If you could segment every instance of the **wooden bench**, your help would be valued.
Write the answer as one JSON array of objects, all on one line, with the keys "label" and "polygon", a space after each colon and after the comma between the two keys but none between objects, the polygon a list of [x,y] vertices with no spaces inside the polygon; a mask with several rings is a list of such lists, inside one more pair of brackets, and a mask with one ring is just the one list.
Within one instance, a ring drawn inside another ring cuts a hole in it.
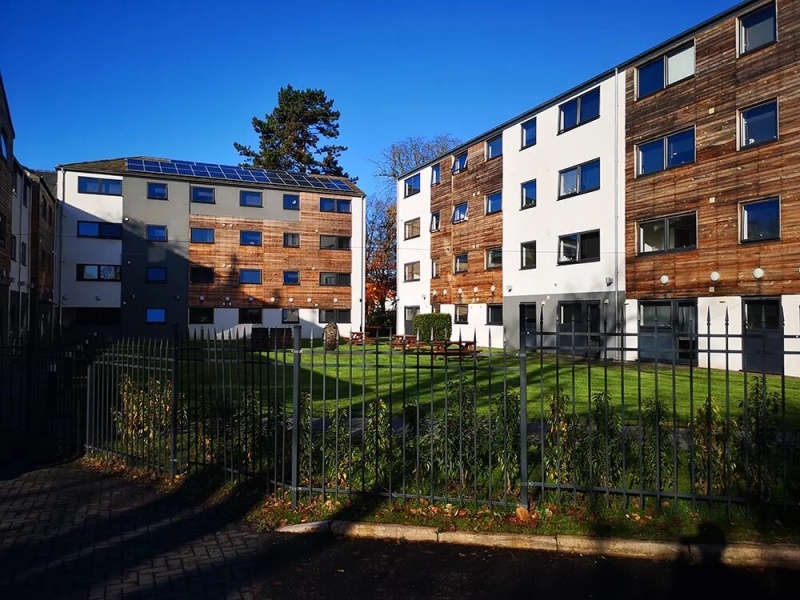
[{"label": "wooden bench", "polygon": [[418,339],[416,335],[395,335],[391,342],[391,346],[403,350],[414,348],[418,346]]},{"label": "wooden bench", "polygon": [[475,343],[471,341],[432,341],[431,353],[438,358],[457,357],[475,357],[480,351],[475,348]]},{"label": "wooden bench", "polygon": [[361,331],[352,331],[348,340],[351,345],[361,345],[365,343],[373,341],[368,335]]}]

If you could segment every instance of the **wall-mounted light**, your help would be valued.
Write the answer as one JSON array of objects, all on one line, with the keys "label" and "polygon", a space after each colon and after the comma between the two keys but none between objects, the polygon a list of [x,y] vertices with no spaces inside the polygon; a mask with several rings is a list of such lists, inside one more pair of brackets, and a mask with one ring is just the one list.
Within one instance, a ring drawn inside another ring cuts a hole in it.
[{"label": "wall-mounted light", "polygon": [[248,297],[248,302],[252,303],[254,300],[255,299],[251,296]]},{"label": "wall-mounted light", "polygon": [[511,292],[513,289],[512,285],[507,285],[506,288],[507,292]]},{"label": "wall-mounted light", "polygon": [[133,299],[137,298],[136,297],[136,295],[132,293],[131,295],[130,293],[130,298]]},{"label": "wall-mounted light", "polygon": [[754,269],[752,274],[755,279],[759,280],[763,278],[765,274],[765,271],[760,267],[758,267]]},{"label": "wall-mounted light", "polygon": [[463,292],[462,288],[458,288],[457,292],[459,296],[463,294]]},{"label": "wall-mounted light", "polygon": [[437,294],[437,290],[433,290],[431,293],[432,296],[436,296]]},{"label": "wall-mounted light", "polygon": [[307,302],[311,303],[312,302],[312,298],[311,297],[307,297]]},{"label": "wall-mounted light", "polygon": [[476,285],[473,289],[473,293],[477,293],[479,290],[479,289]]},{"label": "wall-mounted light", "polygon": [[334,303],[338,303],[338,298],[334,298],[333,301]]},{"label": "wall-mounted light", "polygon": [[101,295],[100,297],[99,295],[95,297],[96,302],[97,301],[100,301],[101,299]]},{"label": "wall-mounted light", "polygon": [[230,301],[230,297],[227,296],[224,298],[225,302],[229,302]]},{"label": "wall-mounted light", "polygon": [[126,222],[130,221],[129,220],[129,217],[124,217],[123,221],[124,220]]},{"label": "wall-mounted light", "polygon": [[490,286],[490,290],[493,294],[496,290],[496,289],[495,285],[492,285]]},{"label": "wall-mounted light", "polygon": [[175,296],[176,301],[177,300],[180,300],[180,296],[179,294]]},{"label": "wall-mounted light", "polygon": [[717,271],[712,271],[709,276],[709,277],[712,282],[716,282],[720,280],[721,276],[721,274]]},{"label": "wall-mounted light", "polygon": [[273,295],[271,298],[270,296],[270,302],[273,303],[277,300],[276,299]]},{"label": "wall-mounted light", "polygon": [[288,300],[291,304],[292,303],[294,302],[294,298],[293,297],[289,297]]},{"label": "wall-mounted light", "polygon": [[668,276],[667,275],[663,275],[660,277],[660,281],[662,285],[666,285],[670,280]]},{"label": "wall-mounted light", "polygon": [[199,297],[199,301],[201,302],[205,301],[205,297],[202,295],[200,296]]},{"label": "wall-mounted light", "polygon": [[611,277],[606,277],[605,279],[605,283],[607,287],[612,285],[613,283],[613,278]]},{"label": "wall-mounted light", "polygon": [[443,289],[443,295],[447,295],[448,292],[447,289]]}]

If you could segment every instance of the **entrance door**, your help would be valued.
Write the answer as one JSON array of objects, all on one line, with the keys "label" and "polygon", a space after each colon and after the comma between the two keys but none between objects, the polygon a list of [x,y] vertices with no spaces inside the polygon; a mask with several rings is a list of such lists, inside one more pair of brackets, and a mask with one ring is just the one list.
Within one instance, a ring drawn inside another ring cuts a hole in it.
[{"label": "entrance door", "polygon": [[574,302],[560,302],[558,306],[559,315],[558,348],[560,352],[571,353],[584,356],[598,356],[602,345],[601,326],[601,310],[599,302],[593,301],[578,301]]},{"label": "entrance door", "polygon": [[536,311],[536,303],[522,303],[520,306],[520,324],[524,337],[524,349],[529,350],[534,350],[538,347],[537,334]]},{"label": "entrance door", "polygon": [[783,335],[780,299],[753,299],[744,301],[744,369],[750,372],[781,373],[783,366]]},{"label": "entrance door", "polygon": [[413,320],[414,322],[414,317],[420,313],[420,306],[406,306],[404,313],[404,334],[409,335],[415,334]]},{"label": "entrance door", "polygon": [[642,301],[640,304],[638,345],[640,358],[644,360],[696,364],[697,356],[697,305],[695,300],[664,300],[660,301]]}]

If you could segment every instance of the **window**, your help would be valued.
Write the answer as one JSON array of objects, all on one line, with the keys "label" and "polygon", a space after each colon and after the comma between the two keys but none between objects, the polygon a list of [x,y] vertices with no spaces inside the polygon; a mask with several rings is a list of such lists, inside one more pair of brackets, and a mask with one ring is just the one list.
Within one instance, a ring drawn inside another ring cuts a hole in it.
[{"label": "window", "polygon": [[212,228],[204,228],[192,227],[190,231],[190,241],[194,243],[214,244],[215,240],[215,230]]},{"label": "window", "polygon": [[637,146],[638,175],[644,175],[695,162],[695,130],[694,128],[669,135],[662,138],[641,144]]},{"label": "window", "polygon": [[535,145],[537,140],[537,129],[536,118],[534,118],[521,124],[522,138],[522,149]]},{"label": "window", "polygon": [[299,323],[299,309],[282,309],[282,314],[281,319],[283,324],[295,324]]},{"label": "window", "polygon": [[47,219],[48,223],[52,225],[53,223],[53,219],[54,211],[53,206],[49,205],[48,208],[47,215]]},{"label": "window", "polygon": [[117,308],[98,308],[92,307],[90,308],[76,308],[74,314],[76,324],[92,325],[103,324],[119,324],[121,321],[121,309]]},{"label": "window", "polygon": [[432,279],[440,278],[440,264],[438,259],[431,259],[431,275]]},{"label": "window", "polygon": [[122,225],[118,223],[110,223],[90,221],[78,221],[77,226],[77,237],[88,237],[104,239],[121,239],[122,235]]},{"label": "window", "polygon": [[191,189],[191,197],[190,195],[191,202],[198,203],[206,203],[211,204],[215,203],[215,189],[207,187],[193,187]]},{"label": "window", "polygon": [[300,275],[299,271],[283,271],[283,285],[300,285]]},{"label": "window", "polygon": [[241,269],[239,272],[239,284],[261,284],[262,280],[262,271],[259,269]]},{"label": "window", "polygon": [[420,236],[420,218],[416,218],[405,222],[404,227],[404,239],[410,239],[415,238]]},{"label": "window", "polygon": [[771,198],[766,200],[744,203],[741,208],[741,242],[747,242],[780,239],[780,207],[778,198]]},{"label": "window", "polygon": [[215,276],[214,275],[214,269],[210,267],[190,267],[189,272],[189,282],[192,284],[209,284],[214,283]]},{"label": "window", "polygon": [[594,231],[565,235],[559,238],[559,245],[558,264],[568,264],[597,261],[600,259],[600,233],[598,229]]},{"label": "window", "polygon": [[349,324],[351,321],[351,313],[350,309],[320,309],[319,312],[318,319],[319,323],[325,323],[332,322],[342,324]]},{"label": "window", "polygon": [[420,192],[420,174],[418,173],[404,180],[404,197],[408,197],[412,195],[416,194]]},{"label": "window", "polygon": [[0,153],[3,159],[8,160],[9,158],[9,152],[7,136],[5,130],[0,131]]},{"label": "window", "polygon": [[168,186],[166,183],[154,182],[147,182],[147,199],[164,200],[168,200]]},{"label": "window", "polygon": [[89,177],[78,177],[78,193],[86,193],[106,195],[122,195],[122,181],[120,180]]},{"label": "window", "polygon": [[240,245],[257,246],[262,246],[262,235],[260,231],[249,231],[242,230],[240,233]]},{"label": "window", "polygon": [[487,325],[503,325],[503,304],[487,304]]},{"label": "window", "polygon": [[530,241],[521,244],[521,269],[532,269],[536,268],[536,241]]},{"label": "window", "polygon": [[351,213],[351,201],[342,199],[320,198],[320,212]]},{"label": "window", "polygon": [[146,225],[146,239],[150,241],[156,241],[160,242],[168,240],[167,226],[161,225]]},{"label": "window", "polygon": [[638,79],[638,97],[643,98],[659,91],[670,85],[695,75],[695,48],[692,42],[645,64],[637,69]]},{"label": "window", "polygon": [[468,204],[466,202],[456,205],[454,208],[452,220],[453,223],[459,223],[467,220],[468,216]]},{"label": "window", "polygon": [[214,308],[197,307],[189,307],[189,324],[206,325],[210,325],[214,323]]},{"label": "window", "polygon": [[283,233],[283,246],[289,248],[300,248],[300,233]]},{"label": "window", "polygon": [[5,247],[6,233],[6,221],[3,215],[0,213],[0,247]]},{"label": "window", "polygon": [[491,214],[499,212],[502,210],[502,193],[500,192],[487,195],[486,200],[486,215]]},{"label": "window", "polygon": [[537,185],[535,179],[521,184],[522,198],[522,203],[521,208],[524,209],[534,207],[536,206]]},{"label": "window", "polygon": [[431,232],[435,232],[439,231],[441,223],[440,218],[440,211],[431,212],[430,229]]},{"label": "window", "polygon": [[16,236],[12,234],[11,238],[10,259],[16,261],[17,259],[17,238]]},{"label": "window", "polygon": [[559,172],[560,184],[559,198],[562,198],[596,190],[600,188],[600,158]]},{"label": "window", "polygon": [[696,247],[696,214],[691,214],[655,219],[639,223],[639,254],[666,251],[688,249]]},{"label": "window", "polygon": [[342,236],[320,235],[320,249],[333,250],[350,250],[351,244],[351,238],[346,236]]},{"label": "window", "polygon": [[486,161],[497,157],[502,156],[502,137],[503,136],[499,135],[491,139],[486,142]]},{"label": "window", "polygon": [[486,269],[496,269],[502,267],[502,248],[493,248],[486,250]]},{"label": "window", "polygon": [[740,111],[740,148],[745,148],[770,142],[778,139],[778,112],[777,99]]},{"label": "window", "polygon": [[262,309],[258,308],[239,308],[238,320],[239,324],[262,324]]},{"label": "window", "polygon": [[247,207],[263,207],[263,201],[262,192],[249,190],[240,190],[240,206]]},{"label": "window", "polygon": [[440,183],[441,179],[441,174],[440,165],[438,164],[432,166],[431,175],[431,186],[436,185]]},{"label": "window", "polygon": [[453,157],[452,173],[456,174],[466,170],[468,165],[468,152],[464,152]]},{"label": "window", "polygon": [[166,322],[166,310],[163,308],[146,308],[146,322],[149,324],[162,324]]},{"label": "window", "polygon": [[454,323],[459,324],[468,324],[468,305],[464,304],[456,304],[455,307]]},{"label": "window", "polygon": [[292,194],[283,194],[283,210],[300,210],[300,196]]},{"label": "window", "polygon": [[27,243],[23,241],[20,244],[20,259],[19,261],[22,266],[27,266]]},{"label": "window", "polygon": [[29,200],[32,195],[32,186],[29,180],[25,182],[23,189],[23,203],[22,201],[23,207],[29,207]]},{"label": "window", "polygon": [[120,278],[120,265],[78,264],[76,270],[76,279],[79,281],[118,282]]},{"label": "window", "polygon": [[162,283],[166,282],[167,278],[167,271],[165,267],[146,267],[146,282],[158,283]]},{"label": "window", "polygon": [[740,54],[744,54],[768,45],[776,41],[777,37],[776,22],[776,9],[774,3],[770,3],[744,16],[739,19],[739,50]]},{"label": "window", "polygon": [[319,282],[320,286],[351,286],[351,273],[336,273],[320,272]]},{"label": "window", "polygon": [[565,103],[560,106],[560,127],[559,132],[563,132],[581,125],[587,122],[599,117],[600,105],[600,88],[598,87],[583,94]]},{"label": "window", "polygon": [[460,273],[467,272],[468,268],[468,253],[465,253],[454,256],[454,273]]},{"label": "window", "polygon": [[404,266],[404,281],[408,282],[413,281],[420,281],[420,261],[415,262],[407,263]]}]

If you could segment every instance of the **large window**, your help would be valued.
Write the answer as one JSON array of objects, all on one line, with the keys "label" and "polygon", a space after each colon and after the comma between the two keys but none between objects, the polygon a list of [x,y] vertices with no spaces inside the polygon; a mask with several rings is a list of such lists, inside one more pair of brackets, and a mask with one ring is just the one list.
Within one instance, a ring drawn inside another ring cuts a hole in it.
[{"label": "large window", "polygon": [[768,45],[776,41],[777,37],[776,20],[776,8],[774,3],[770,3],[744,16],[739,19],[739,50],[740,54],[744,54]]},{"label": "large window", "polygon": [[261,284],[262,280],[262,271],[259,269],[241,269],[239,272],[239,284]]},{"label": "large window", "polygon": [[536,241],[530,241],[521,244],[521,269],[532,269],[536,268]]},{"label": "large window", "polygon": [[284,194],[282,206],[284,210],[300,210],[300,196],[293,194]]},{"label": "large window", "polygon": [[663,252],[677,250],[690,249],[696,247],[697,240],[696,225],[696,214],[694,213],[649,220],[639,224],[639,253]]},{"label": "large window", "polygon": [[91,221],[77,221],[77,237],[87,237],[105,239],[121,239],[122,235],[122,225],[118,223],[111,223]]},{"label": "large window", "polygon": [[408,282],[411,281],[420,281],[420,264],[419,260],[414,262],[404,264],[404,281]]},{"label": "large window", "polygon": [[122,181],[120,180],[91,177],[78,177],[78,192],[105,195],[122,195]]},{"label": "large window", "polygon": [[492,248],[486,250],[486,269],[497,269],[502,267],[502,248]]},{"label": "large window", "polygon": [[598,261],[600,258],[600,234],[599,230],[565,235],[559,237],[558,264],[571,264]]},{"label": "large window", "polygon": [[242,230],[240,233],[240,245],[255,246],[262,246],[262,233],[259,231],[251,231]]},{"label": "large window", "polygon": [[454,264],[453,271],[456,273],[462,273],[467,272],[468,268],[468,253],[462,253],[464,254],[459,254],[454,257]]},{"label": "large window", "polygon": [[164,242],[168,241],[168,235],[167,226],[163,225],[152,225],[148,224],[146,227],[146,239],[150,241]]},{"label": "large window", "polygon": [[497,192],[487,195],[486,198],[485,212],[487,215],[490,214],[497,213],[502,211],[502,192]]},{"label": "large window", "polygon": [[521,145],[522,149],[535,145],[537,140],[537,126],[536,117],[521,124],[522,141]]},{"label": "large window", "polygon": [[149,324],[162,324],[166,322],[166,310],[163,308],[146,308],[146,322]]},{"label": "large window", "polygon": [[454,156],[453,160],[452,171],[453,174],[456,174],[466,170],[468,167],[468,152],[464,152]]},{"label": "large window", "polygon": [[299,309],[282,309],[282,320],[281,318],[283,324],[296,324],[300,322],[299,317]]},{"label": "large window", "polygon": [[121,280],[120,265],[77,264],[77,270],[76,277],[78,281],[118,282]]},{"label": "large window", "polygon": [[351,200],[343,199],[320,198],[320,212],[351,213]]},{"label": "large window", "polygon": [[454,223],[459,223],[467,220],[468,216],[468,204],[466,202],[458,204],[454,207],[452,221]]},{"label": "large window", "polygon": [[435,211],[431,213],[430,228],[430,232],[435,232],[439,231],[441,224],[440,215],[440,211]]},{"label": "large window", "polygon": [[695,71],[695,48],[692,42],[647,63],[637,69],[638,79],[638,97],[642,98],[661,90],[672,84],[693,76]]},{"label": "large window", "polygon": [[740,148],[745,148],[770,142],[778,139],[778,112],[777,99],[740,111]]},{"label": "large window", "polygon": [[168,200],[168,184],[160,182],[147,182],[147,199],[164,200]]},{"label": "large window", "polygon": [[695,129],[691,128],[637,146],[638,175],[644,175],[695,162]]},{"label": "large window", "polygon": [[283,271],[283,285],[300,285],[300,272],[292,270],[293,271]]},{"label": "large window", "polygon": [[432,166],[431,171],[431,186],[436,185],[440,183],[441,179],[441,171],[440,166],[441,165],[437,164]]},{"label": "large window", "polygon": [[210,187],[193,187],[191,189],[191,202],[196,203],[204,203],[211,204],[215,203],[215,189]]},{"label": "large window", "polygon": [[189,324],[202,325],[212,325],[214,322],[214,308],[198,307],[189,307]]},{"label": "large window", "polygon": [[153,283],[165,283],[167,280],[167,272],[166,267],[160,266],[151,266],[146,268],[146,282]]},{"label": "large window", "polygon": [[486,142],[486,159],[489,160],[501,156],[503,152],[502,149],[502,137],[503,136],[499,135],[491,139]]},{"label": "large window", "polygon": [[404,239],[408,240],[409,239],[415,238],[420,236],[420,218],[416,218],[405,222],[404,227]]},{"label": "large window", "polygon": [[349,324],[351,321],[351,313],[350,309],[319,309],[318,322],[321,323],[326,323],[333,322],[339,324]]},{"label": "large window", "polygon": [[342,236],[320,235],[320,249],[333,250],[351,250],[351,238],[347,236]]},{"label": "large window", "polygon": [[214,269],[210,267],[190,267],[189,272],[189,282],[192,284],[209,284],[214,283]]},{"label": "large window", "polygon": [[192,227],[190,230],[190,241],[193,243],[214,244],[215,240],[215,230],[212,228],[208,228]]},{"label": "large window", "polygon": [[247,207],[263,207],[263,199],[262,192],[250,190],[240,190],[240,206]]},{"label": "large window", "polygon": [[559,193],[559,198],[563,198],[596,190],[600,188],[600,158],[560,171],[559,176],[560,180]]},{"label": "large window", "polygon": [[421,177],[419,173],[404,180],[404,197],[408,197],[412,195],[416,194],[420,192],[420,183]]},{"label": "large window", "polygon": [[536,206],[537,188],[536,180],[532,180],[521,184],[522,199],[521,204],[522,209],[530,208]]},{"label": "large window", "polygon": [[503,304],[487,304],[487,325],[503,325]]},{"label": "large window", "polygon": [[562,132],[574,128],[599,117],[600,111],[600,88],[598,87],[583,94],[565,103],[560,106],[560,126],[559,131]]},{"label": "large window", "polygon": [[456,304],[455,307],[454,323],[459,324],[468,324],[468,305],[464,304]]},{"label": "large window", "polygon": [[239,308],[239,316],[238,320],[239,324],[262,324],[262,308]]},{"label": "large window", "polygon": [[349,273],[321,272],[319,276],[319,282],[320,286],[351,286],[351,274]]},{"label": "large window", "polygon": [[741,242],[747,242],[780,239],[780,203],[778,198],[771,198],[754,202],[745,203],[741,205]]}]

